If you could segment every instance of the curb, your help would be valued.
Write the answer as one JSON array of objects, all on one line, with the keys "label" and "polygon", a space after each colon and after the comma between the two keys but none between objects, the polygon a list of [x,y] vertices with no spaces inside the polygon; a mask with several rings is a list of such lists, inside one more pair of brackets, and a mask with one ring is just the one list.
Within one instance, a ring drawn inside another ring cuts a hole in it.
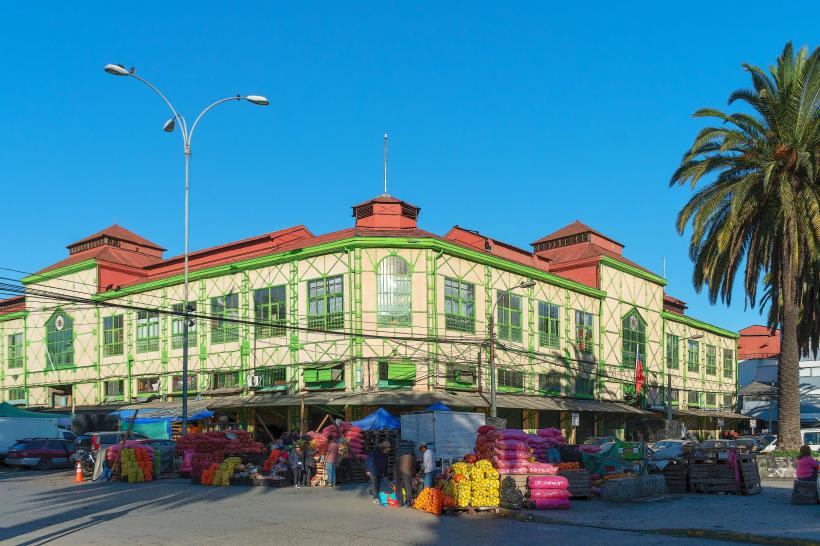
[{"label": "curb", "polygon": [[749,533],[690,528],[657,528],[639,529],[592,523],[581,523],[544,515],[528,513],[522,513],[518,511],[500,508],[499,516],[526,523],[535,523],[570,526],[626,532],[640,534],[650,534],[689,538],[697,538],[749,544],[761,544],[777,546],[820,546],[820,541],[769,535],[762,535]]}]

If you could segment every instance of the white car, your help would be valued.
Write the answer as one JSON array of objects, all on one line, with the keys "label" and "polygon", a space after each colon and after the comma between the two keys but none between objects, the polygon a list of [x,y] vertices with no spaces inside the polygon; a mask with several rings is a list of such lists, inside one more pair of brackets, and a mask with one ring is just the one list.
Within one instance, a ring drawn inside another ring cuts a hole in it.
[{"label": "white car", "polygon": [[812,451],[815,452],[820,451],[820,429],[816,428],[810,429],[801,429],[801,437],[803,445],[809,445]]}]

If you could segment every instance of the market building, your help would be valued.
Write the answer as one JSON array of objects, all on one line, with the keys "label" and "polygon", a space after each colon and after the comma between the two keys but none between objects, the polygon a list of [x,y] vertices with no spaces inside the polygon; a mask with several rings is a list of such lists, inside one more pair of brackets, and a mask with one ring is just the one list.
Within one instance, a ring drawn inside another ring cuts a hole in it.
[{"label": "market building", "polygon": [[[669,399],[678,417],[690,420],[689,428],[716,430],[715,417],[737,418],[737,334],[685,315],[686,304],[664,293],[665,279],[624,257],[623,244],[577,221],[535,241],[530,252],[457,225],[442,237],[418,228],[419,207],[385,194],[353,207],[354,227],[317,236],[301,225],[190,253],[190,271],[189,388],[198,405],[223,410],[242,425],[295,428],[320,419],[329,406],[354,419],[378,406],[409,409],[440,401],[452,407],[489,411],[491,385],[487,317],[495,317],[495,358],[498,414],[513,428],[559,427],[578,437],[608,434],[631,435],[659,419]],[[115,225],[68,245],[67,258],[23,279],[25,295],[0,302],[0,399],[29,407],[68,407],[133,404],[142,401],[156,406],[178,400],[182,386],[183,256],[165,258],[162,246]],[[635,393],[637,360],[645,373],[645,388]]]}]

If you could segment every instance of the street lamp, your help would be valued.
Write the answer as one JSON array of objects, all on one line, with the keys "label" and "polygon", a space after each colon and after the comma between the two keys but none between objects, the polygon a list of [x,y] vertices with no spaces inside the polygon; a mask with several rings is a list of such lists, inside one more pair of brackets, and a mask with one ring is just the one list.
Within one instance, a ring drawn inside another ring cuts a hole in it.
[{"label": "street lamp", "polygon": [[[667,420],[671,422],[672,420],[672,402],[671,398],[672,386],[672,380],[671,373],[669,373],[668,362],[667,363],[667,397],[666,395],[667,403]],[[678,342],[686,342],[690,340],[697,340],[702,338],[705,336],[702,334],[695,334],[695,335],[684,338]]]},{"label": "street lamp", "polygon": [[[491,312],[488,318],[489,339],[489,359],[490,375],[491,417],[495,418],[497,416],[496,393],[495,349],[495,324],[494,320],[496,308],[501,296],[510,291],[505,291],[497,295],[491,308]],[[512,290],[519,288],[529,288],[534,287],[536,283],[533,281],[522,281],[517,285],[509,289]]]},{"label": "street lamp", "polygon": [[221,99],[211,104],[200,112],[189,130],[185,118],[177,112],[166,96],[152,84],[136,74],[134,68],[126,69],[123,65],[115,64],[107,64],[104,68],[105,72],[117,76],[129,76],[135,78],[149,87],[161,97],[173,114],[172,118],[164,123],[163,130],[169,133],[173,132],[178,122],[180,126],[180,131],[183,141],[183,150],[185,158],[184,215],[184,261],[183,322],[182,403],[182,433],[187,434],[188,364],[189,327],[192,325],[188,316],[192,310],[188,302],[189,294],[189,273],[188,269],[189,259],[189,165],[191,154],[191,143],[193,134],[197,125],[203,116],[214,107],[225,102],[244,100],[254,105],[266,106],[270,103],[266,97],[258,95],[238,95]]}]

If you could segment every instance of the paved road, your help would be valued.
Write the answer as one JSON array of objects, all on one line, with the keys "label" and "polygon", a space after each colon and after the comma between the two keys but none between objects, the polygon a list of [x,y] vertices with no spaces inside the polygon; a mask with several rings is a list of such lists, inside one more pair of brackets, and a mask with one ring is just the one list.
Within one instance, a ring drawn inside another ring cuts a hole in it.
[{"label": "paved road", "polygon": [[52,544],[163,544],[290,544],[327,546],[338,544],[431,544],[468,545],[549,542],[564,544],[576,543],[637,546],[662,544],[695,546],[719,543],[702,540],[654,536],[649,534],[568,526],[518,522],[510,519],[477,517],[436,517],[409,509],[386,509],[371,504],[363,487],[328,489],[277,489],[253,487],[232,487],[226,488],[194,486],[183,480],[165,480],[149,484],[97,483],[73,484],[71,472],[35,472],[0,469],[0,543],[17,545]]}]

